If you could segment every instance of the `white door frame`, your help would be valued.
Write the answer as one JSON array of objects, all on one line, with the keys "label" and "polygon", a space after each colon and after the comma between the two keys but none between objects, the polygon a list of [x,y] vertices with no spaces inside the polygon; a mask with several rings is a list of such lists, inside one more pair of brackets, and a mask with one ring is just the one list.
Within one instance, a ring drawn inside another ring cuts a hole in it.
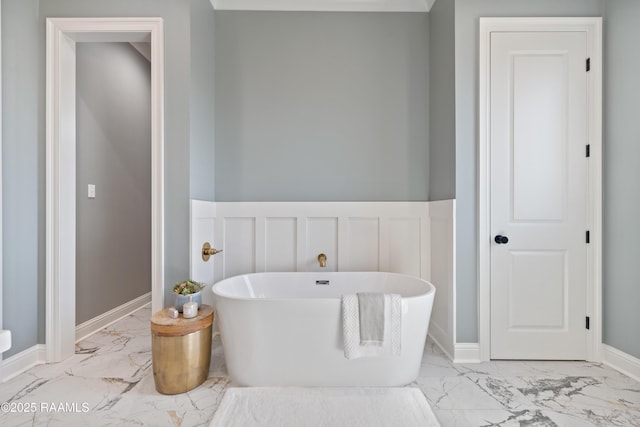
[{"label": "white door frame", "polygon": [[490,359],[491,338],[490,333],[490,261],[491,239],[490,216],[490,154],[489,150],[490,120],[490,36],[492,32],[517,31],[578,31],[587,33],[587,50],[591,68],[588,77],[588,128],[589,141],[585,141],[585,145],[590,143],[590,156],[588,169],[587,228],[590,232],[591,243],[587,247],[587,267],[586,312],[590,319],[590,328],[587,332],[587,361],[601,361],[602,327],[602,113],[602,17],[581,17],[579,18],[480,18],[479,53],[479,107],[478,190],[478,252],[479,352],[480,360],[485,361]]},{"label": "white door frame", "polygon": [[164,169],[163,158],[164,136],[164,67],[163,22],[161,18],[48,18],[46,24],[47,39],[46,46],[46,355],[48,362],[60,361],[75,353],[75,309],[76,163],[75,46],[77,42],[135,42],[146,41],[151,43],[151,106],[152,216],[151,220],[152,234],[151,262],[152,272],[152,308],[155,312],[163,307],[164,257],[164,214],[163,210],[164,188]]},{"label": "white door frame", "polygon": [[[3,218],[2,214],[3,210],[3,194],[2,190],[3,186],[2,181],[2,134],[3,132],[2,121],[2,65],[1,20],[2,0],[0,0],[0,330],[2,330],[3,320],[3,224]],[[3,356],[0,352],[0,378],[4,378],[2,371],[2,364]]]}]

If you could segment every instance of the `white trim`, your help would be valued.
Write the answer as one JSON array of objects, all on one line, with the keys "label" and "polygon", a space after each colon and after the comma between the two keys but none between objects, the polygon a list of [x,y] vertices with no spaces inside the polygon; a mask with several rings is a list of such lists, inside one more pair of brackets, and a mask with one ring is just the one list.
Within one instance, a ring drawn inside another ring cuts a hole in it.
[{"label": "white trim", "polygon": [[12,334],[10,330],[6,330],[0,329],[0,354],[5,352],[11,349],[12,343]]},{"label": "white trim", "polygon": [[46,348],[44,344],[37,344],[2,361],[1,365],[2,369],[2,373],[1,382],[5,382],[11,379],[33,367],[40,364],[46,363]]},{"label": "white trim", "polygon": [[76,343],[105,328],[151,303],[151,291],[133,300],[119,306],[107,312],[76,326]]},{"label": "white trim", "polygon": [[214,239],[212,228],[204,232],[201,231],[199,222],[204,220],[212,224],[216,216],[216,203],[214,202],[192,199],[190,205],[190,273],[189,277],[194,280],[213,285],[213,261],[206,263],[204,268],[202,268],[203,264],[201,253],[203,243],[208,242],[212,243]]},{"label": "white trim", "polygon": [[[210,289],[214,282],[214,272],[215,256],[207,262],[204,262],[202,258],[202,247],[205,242],[208,242],[214,246],[214,230],[216,214],[216,202],[204,201],[192,199],[190,205],[190,270],[189,277],[194,280],[206,284],[206,288],[203,291],[203,303],[215,306],[215,301],[213,295]],[[218,322],[215,318],[213,328],[215,333],[218,326]]]},{"label": "white trim", "polygon": [[448,359],[452,360],[454,359],[453,354],[449,352],[447,348],[441,344],[437,337],[433,335],[432,328],[433,324],[431,322],[429,325],[428,336],[436,345],[447,357]]},{"label": "white trim", "polygon": [[453,358],[453,363],[481,363],[480,352],[480,347],[479,343],[455,343],[455,354]]},{"label": "white trim", "polygon": [[75,92],[75,43],[83,41],[151,41],[151,67],[152,203],[152,303],[154,312],[163,307],[164,261],[164,163],[163,158],[164,136],[164,59],[163,22],[161,18],[47,18],[46,67],[46,324],[47,362],[59,361],[73,354],[75,339]]},{"label": "white trim", "polygon": [[[3,132],[2,119],[2,59],[1,26],[2,16],[1,12],[2,8],[2,1],[0,0],[0,330],[2,330],[3,320],[3,234],[2,230],[3,230],[3,194],[2,190],[3,186],[2,174],[3,176],[2,167],[2,154],[3,150],[2,137]],[[0,364],[3,358],[2,353],[0,353]]]},{"label": "white trim", "polygon": [[238,10],[269,11],[323,11],[346,12],[429,12],[436,0],[210,0],[213,7],[217,10]]},{"label": "white trim", "polygon": [[591,154],[589,171],[588,220],[593,242],[588,246],[587,264],[589,281],[587,285],[587,315],[591,316],[591,328],[588,332],[586,360],[599,361],[601,354],[602,330],[602,285],[601,281],[602,263],[602,94],[602,18],[585,17],[583,18],[480,18],[479,53],[479,137],[478,160],[478,274],[479,334],[480,360],[490,360],[490,230],[489,147],[489,109],[490,33],[500,31],[582,31],[587,33],[588,44],[587,48],[591,61],[591,71],[588,76],[589,92],[589,135],[591,147]]},{"label": "white trim", "polygon": [[606,365],[632,378],[637,381],[640,381],[640,359],[635,357],[615,348],[605,344],[602,344],[602,362]]},{"label": "white trim", "polygon": [[[189,277],[194,280],[207,284],[202,293],[203,304],[204,303],[215,307],[215,301],[213,293],[210,289],[214,282],[214,271],[215,257],[207,262],[202,261],[202,246],[204,242],[214,243],[214,225],[216,214],[216,203],[214,202],[192,199],[190,205],[190,249],[189,253],[190,257],[190,270]],[[214,316],[213,329],[214,337],[219,331],[217,316]]]},{"label": "white trim", "polygon": [[430,225],[430,234],[429,238],[430,244],[430,280],[436,288],[436,296],[429,326],[429,334],[450,359],[455,352],[456,332],[456,306],[455,302],[456,286],[456,256],[455,220],[456,200],[428,201]]}]

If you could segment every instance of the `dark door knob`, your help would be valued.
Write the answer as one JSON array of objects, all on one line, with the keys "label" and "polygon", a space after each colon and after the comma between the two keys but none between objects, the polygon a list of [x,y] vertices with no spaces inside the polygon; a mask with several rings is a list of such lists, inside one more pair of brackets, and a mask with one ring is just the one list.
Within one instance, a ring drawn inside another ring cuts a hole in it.
[{"label": "dark door knob", "polygon": [[499,235],[497,235],[494,240],[497,244],[504,244],[508,243],[509,239],[505,236]]}]

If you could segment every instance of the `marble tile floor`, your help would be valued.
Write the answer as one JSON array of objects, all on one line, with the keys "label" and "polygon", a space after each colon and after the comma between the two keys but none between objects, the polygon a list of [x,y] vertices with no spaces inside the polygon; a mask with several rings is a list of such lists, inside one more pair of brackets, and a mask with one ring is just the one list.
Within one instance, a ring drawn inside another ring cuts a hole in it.
[{"label": "marble tile floor", "polygon": [[[169,396],[159,394],[155,389],[151,364],[151,349],[149,325],[150,309],[144,308],[79,343],[75,355],[62,363],[39,365],[0,385],[0,403],[4,403],[0,416],[0,426],[207,426],[231,382],[227,375],[219,336],[214,339],[209,378],[202,385],[187,393]],[[581,362],[535,362],[497,361],[478,364],[452,364],[429,339],[426,346],[418,379],[407,387],[420,387],[443,426],[607,426],[640,426],[640,383],[600,364]],[[4,412],[7,405],[16,412]]]}]

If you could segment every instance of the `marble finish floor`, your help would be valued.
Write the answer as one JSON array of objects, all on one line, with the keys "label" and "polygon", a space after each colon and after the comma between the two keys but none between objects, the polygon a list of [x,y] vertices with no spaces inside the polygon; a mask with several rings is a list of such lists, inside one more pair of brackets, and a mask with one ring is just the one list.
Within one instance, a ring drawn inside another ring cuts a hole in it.
[{"label": "marble finish floor", "polygon": [[[208,426],[227,388],[231,382],[227,375],[219,336],[214,339],[212,359],[209,377],[202,385],[187,393],[170,396],[161,395],[155,390],[151,362],[151,344],[149,327],[150,309],[144,308],[78,343],[75,355],[64,362],[37,366],[0,385],[0,403],[5,403],[0,414],[0,426]],[[452,364],[432,342],[427,341],[419,378],[407,387],[417,387],[423,392],[443,426],[640,426],[640,383],[600,364],[581,362],[533,362],[499,361],[476,364]],[[5,412],[7,405],[18,412]]]}]

